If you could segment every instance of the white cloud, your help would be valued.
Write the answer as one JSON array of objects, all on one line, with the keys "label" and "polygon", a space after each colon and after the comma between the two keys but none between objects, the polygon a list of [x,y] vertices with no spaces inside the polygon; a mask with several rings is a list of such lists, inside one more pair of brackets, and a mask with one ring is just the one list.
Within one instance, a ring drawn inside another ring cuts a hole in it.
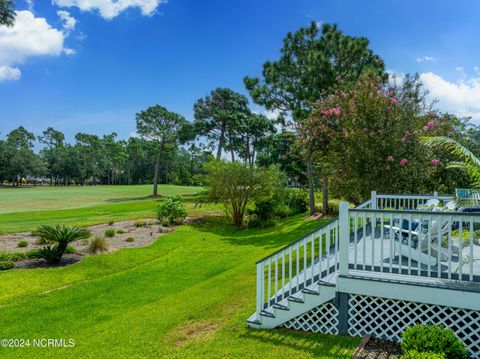
[{"label": "white cloud", "polygon": [[112,19],[117,16],[123,11],[131,7],[139,8],[142,14],[148,16],[153,15],[159,5],[166,2],[166,0],[53,0],[53,3],[61,7],[77,7],[83,11],[98,11],[100,15],[106,19]]},{"label": "white cloud", "polygon": [[32,12],[33,12],[34,4],[34,0],[26,0],[26,2],[28,9]]},{"label": "white cloud", "polygon": [[440,76],[431,72],[426,73],[421,73],[420,78],[429,92],[429,96],[433,99],[438,99],[438,105],[442,110],[452,112],[461,116],[471,116],[476,123],[480,123],[480,77],[475,77],[455,82],[450,82],[444,79]]},{"label": "white cloud", "polygon": [[63,10],[59,10],[58,12],[57,10],[57,14],[62,21],[62,25],[65,30],[72,30],[75,28],[77,21],[74,17],[72,17],[70,13],[67,11]]},{"label": "white cloud", "polygon": [[65,34],[60,30],[51,27],[47,22],[45,18],[37,18],[29,10],[17,11],[17,13],[14,27],[0,27],[0,80],[14,80],[20,78],[21,74],[20,69],[14,65],[23,64],[27,59],[37,56],[57,56],[65,52],[64,43]]},{"label": "white cloud", "polygon": [[11,80],[16,80],[20,78],[21,77],[21,73],[19,69],[15,67],[5,66],[0,66],[0,81]]},{"label": "white cloud", "polygon": [[423,62],[436,62],[436,58],[435,58],[432,56],[423,56],[421,57],[417,57],[416,61],[420,63]]}]

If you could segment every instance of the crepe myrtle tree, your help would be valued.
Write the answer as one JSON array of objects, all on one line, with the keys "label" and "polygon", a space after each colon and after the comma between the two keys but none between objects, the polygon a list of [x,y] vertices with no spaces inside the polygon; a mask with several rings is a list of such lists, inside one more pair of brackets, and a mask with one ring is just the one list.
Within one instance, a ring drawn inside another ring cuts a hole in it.
[{"label": "crepe myrtle tree", "polygon": [[[340,83],[346,86],[352,85],[365,70],[370,69],[384,80],[388,79],[384,71],[384,64],[380,57],[374,54],[370,48],[368,39],[361,37],[354,37],[343,34],[336,25],[325,24],[321,29],[313,21],[309,27],[301,28],[296,32],[286,34],[280,53],[280,58],[275,61],[268,61],[264,63],[261,77],[244,77],[244,83],[255,103],[263,106],[270,110],[280,111],[280,118],[287,118],[289,114],[293,121],[294,129],[310,116],[316,102],[330,94]],[[309,182],[310,206],[310,213],[313,214],[315,210],[313,182],[313,149],[307,148],[304,152]]]},{"label": "crepe myrtle tree", "polygon": [[147,108],[147,109],[136,114],[137,133],[142,137],[156,142],[158,149],[155,164],[153,192],[152,197],[158,197],[158,187],[160,167],[160,162],[161,158],[164,153],[167,146],[176,146],[193,138],[193,131],[189,123],[184,117],[177,113],[171,112],[164,107],[159,105],[155,105]]}]

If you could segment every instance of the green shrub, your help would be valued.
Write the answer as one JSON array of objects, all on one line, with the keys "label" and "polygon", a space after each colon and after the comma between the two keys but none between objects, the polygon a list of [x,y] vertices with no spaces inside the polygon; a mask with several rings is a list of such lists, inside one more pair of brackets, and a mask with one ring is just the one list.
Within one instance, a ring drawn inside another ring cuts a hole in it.
[{"label": "green shrub", "polygon": [[297,189],[283,189],[284,202],[288,207],[290,211],[290,215],[294,215],[306,212],[308,208],[308,194],[306,191]]},{"label": "green shrub", "polygon": [[108,225],[110,225],[110,226],[114,224],[115,222],[113,220],[109,220]]},{"label": "green shrub", "polygon": [[20,241],[17,244],[17,246],[23,248],[23,247],[27,247],[28,246],[28,242],[24,240]]},{"label": "green shrub", "polygon": [[467,358],[467,350],[463,344],[455,335],[452,330],[430,324],[424,325],[415,325],[405,330],[402,336],[402,342],[401,346],[403,351],[407,353],[411,351],[424,352],[430,352],[440,354],[444,354],[446,359],[458,359]]},{"label": "green shrub", "polygon": [[120,230],[117,230],[117,234],[124,234],[125,232],[126,231],[122,229],[118,229]]},{"label": "green shrub", "polygon": [[87,247],[87,253],[91,255],[108,252],[108,248],[109,248],[107,240],[103,237],[97,236],[96,237],[90,240]]},{"label": "green shrub", "polygon": [[133,242],[134,240],[134,238],[133,237],[129,237],[125,240],[128,242]]},{"label": "green shrub", "polygon": [[401,356],[401,359],[446,359],[446,357],[444,354],[431,352],[427,352],[409,351]]},{"label": "green shrub", "polygon": [[147,222],[145,221],[137,221],[133,224],[136,225],[134,226],[138,228],[147,226]]},{"label": "green shrub", "polygon": [[0,261],[0,270],[8,270],[14,268],[14,266],[15,266],[13,261]]},{"label": "green shrub", "polygon": [[111,238],[115,236],[115,230],[113,229],[106,229],[104,233],[105,237],[107,237]]},{"label": "green shrub", "polygon": [[187,217],[187,213],[185,205],[182,202],[181,196],[177,195],[169,196],[163,201],[158,204],[157,209],[157,215],[162,224],[169,226],[169,225],[182,223],[181,222]]},{"label": "green shrub", "polygon": [[23,259],[27,258],[27,253],[21,252],[11,252],[13,253],[7,252],[0,252],[0,260],[1,262],[6,261],[12,261],[14,262]]}]

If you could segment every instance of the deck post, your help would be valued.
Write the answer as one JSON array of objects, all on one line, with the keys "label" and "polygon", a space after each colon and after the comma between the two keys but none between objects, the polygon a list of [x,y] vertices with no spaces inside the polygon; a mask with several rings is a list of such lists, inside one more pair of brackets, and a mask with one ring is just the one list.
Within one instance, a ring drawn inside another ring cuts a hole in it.
[{"label": "deck post", "polygon": [[438,198],[438,192],[436,191],[434,191],[434,195],[433,193],[434,198]]},{"label": "deck post", "polygon": [[263,293],[264,287],[263,281],[264,279],[264,264],[263,262],[259,262],[256,266],[256,319],[261,322],[261,317],[260,313],[263,309],[264,291]]},{"label": "deck post", "polygon": [[341,202],[339,205],[339,275],[348,275],[349,267],[349,243],[350,231],[349,208],[349,202]]},{"label": "deck post", "polygon": [[377,209],[377,192],[375,191],[371,191],[371,209]]}]

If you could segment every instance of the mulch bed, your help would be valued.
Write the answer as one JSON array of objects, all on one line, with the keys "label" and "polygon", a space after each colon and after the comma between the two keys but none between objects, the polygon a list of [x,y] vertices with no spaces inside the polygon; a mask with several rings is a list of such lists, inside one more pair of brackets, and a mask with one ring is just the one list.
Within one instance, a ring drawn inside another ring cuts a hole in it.
[{"label": "mulch bed", "polygon": [[370,338],[367,342],[362,352],[358,355],[353,358],[362,359],[388,359],[399,358],[402,354],[400,343],[385,340],[374,338]]},{"label": "mulch bed", "polygon": [[66,266],[74,264],[82,260],[84,256],[77,254],[65,254],[61,259],[60,263],[56,264],[48,264],[45,260],[41,259],[28,259],[22,260],[15,262],[15,268],[18,269],[44,268],[53,268]]}]

